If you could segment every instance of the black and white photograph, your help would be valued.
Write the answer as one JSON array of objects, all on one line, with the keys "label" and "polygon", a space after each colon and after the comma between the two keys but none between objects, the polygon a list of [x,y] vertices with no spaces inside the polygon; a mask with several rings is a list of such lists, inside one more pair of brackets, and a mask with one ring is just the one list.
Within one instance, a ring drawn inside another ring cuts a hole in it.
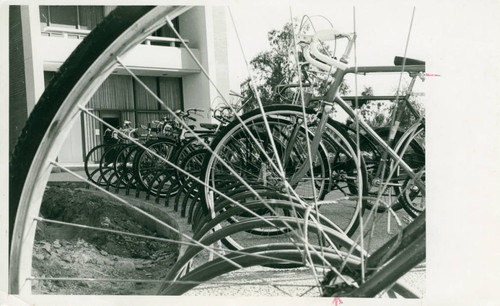
[{"label": "black and white photograph", "polygon": [[308,1],[118,2],[7,1],[1,4],[2,74],[2,180],[0,305],[176,305],[200,303],[219,305],[249,304],[312,305],[496,305],[500,300],[494,286],[499,284],[496,243],[500,210],[493,192],[498,181],[500,105],[491,102],[498,92],[498,62],[500,3],[484,1],[475,5],[464,1],[438,3]]}]

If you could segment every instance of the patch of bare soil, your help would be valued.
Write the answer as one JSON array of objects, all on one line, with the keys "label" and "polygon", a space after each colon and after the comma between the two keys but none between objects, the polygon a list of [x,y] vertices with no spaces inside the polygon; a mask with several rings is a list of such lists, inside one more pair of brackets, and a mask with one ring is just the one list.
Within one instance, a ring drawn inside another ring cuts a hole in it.
[{"label": "patch of bare soil", "polygon": [[[129,236],[44,222],[39,222],[35,239],[33,259],[33,276],[44,278],[81,278],[81,280],[37,280],[33,282],[33,292],[37,294],[105,294],[109,295],[120,294],[134,295],[145,294],[155,294],[160,283],[142,282],[140,280],[161,280],[178,257],[178,244]],[[153,230],[135,221],[129,212],[116,200],[88,189],[51,186],[46,189],[40,213],[43,217],[48,219],[150,236],[160,236]],[[85,279],[107,279],[105,281]],[[119,280],[135,280],[125,282]]]}]

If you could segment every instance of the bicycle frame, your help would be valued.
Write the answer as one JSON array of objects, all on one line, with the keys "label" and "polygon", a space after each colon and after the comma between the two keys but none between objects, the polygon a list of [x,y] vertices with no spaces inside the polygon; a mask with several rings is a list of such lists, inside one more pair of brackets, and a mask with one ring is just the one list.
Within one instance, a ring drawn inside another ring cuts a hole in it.
[{"label": "bicycle frame", "polygon": [[[337,69],[334,75],[335,80],[328,90],[325,99],[327,101],[332,101],[338,104],[352,118],[356,118],[357,116],[354,110],[343,98],[338,95],[339,88],[343,81],[346,74],[351,73],[374,73],[407,72],[413,74],[413,79],[410,85],[410,92],[418,73],[425,71],[425,65],[409,65],[407,66],[372,66],[349,68],[345,70]],[[388,143],[381,138],[367,123],[362,120],[358,120],[360,127],[368,133],[384,150],[384,154],[388,154],[415,182],[415,183],[421,190],[425,190],[425,184],[390,146],[390,141]],[[317,130],[311,143],[311,148],[312,156],[315,156],[322,137],[322,132],[326,125],[328,117],[328,111],[324,106],[330,102],[322,102],[321,117],[318,124]],[[291,185],[296,184],[309,170],[309,158],[308,156],[291,180]],[[372,100],[392,98],[397,100],[397,102],[401,99],[408,99],[409,93],[403,98],[398,96],[368,97]],[[392,137],[395,135],[391,132]]]}]

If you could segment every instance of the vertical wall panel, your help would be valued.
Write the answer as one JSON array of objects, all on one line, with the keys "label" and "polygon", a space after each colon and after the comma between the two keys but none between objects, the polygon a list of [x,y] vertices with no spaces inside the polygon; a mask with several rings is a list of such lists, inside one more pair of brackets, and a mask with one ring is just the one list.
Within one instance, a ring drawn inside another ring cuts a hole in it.
[{"label": "vertical wall panel", "polygon": [[132,76],[111,75],[106,80],[99,88],[89,102],[88,106],[89,108],[114,110],[125,109],[134,109],[134,101],[132,80]]},{"label": "vertical wall panel", "polygon": [[[134,82],[134,86],[135,100],[136,109],[143,110],[158,110],[158,102],[154,98],[140,83]],[[151,90],[157,95],[157,77],[146,77],[142,76],[140,78],[143,83]]]},{"label": "vertical wall panel", "polygon": [[180,78],[159,78],[159,94],[161,99],[166,103],[168,107],[172,108],[174,110],[183,109],[182,85],[182,82]]}]

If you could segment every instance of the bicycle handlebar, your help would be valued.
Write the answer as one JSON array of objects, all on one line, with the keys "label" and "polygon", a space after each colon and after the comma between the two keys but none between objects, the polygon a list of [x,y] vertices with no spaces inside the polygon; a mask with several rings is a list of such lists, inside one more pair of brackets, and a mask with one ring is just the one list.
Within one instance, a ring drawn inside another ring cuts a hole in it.
[{"label": "bicycle handlebar", "polygon": [[[301,35],[300,39],[310,44],[304,48],[304,56],[307,62],[323,70],[330,71],[332,67],[343,70],[350,68],[347,64],[347,59],[354,42],[355,34],[347,34],[339,32],[333,29],[326,30],[317,31],[314,35]],[[320,52],[317,45],[323,41],[329,41],[341,38],[346,38],[348,42],[346,49],[340,60],[335,59]],[[314,55],[314,58],[310,55]]]},{"label": "bicycle handlebar", "polygon": [[[332,66],[338,69],[345,70],[349,67],[348,66],[347,64],[323,54],[318,50],[317,45],[318,41],[313,41],[310,46],[310,50],[311,52],[317,59],[326,63],[330,66]],[[311,64],[315,64],[314,62]]]}]

